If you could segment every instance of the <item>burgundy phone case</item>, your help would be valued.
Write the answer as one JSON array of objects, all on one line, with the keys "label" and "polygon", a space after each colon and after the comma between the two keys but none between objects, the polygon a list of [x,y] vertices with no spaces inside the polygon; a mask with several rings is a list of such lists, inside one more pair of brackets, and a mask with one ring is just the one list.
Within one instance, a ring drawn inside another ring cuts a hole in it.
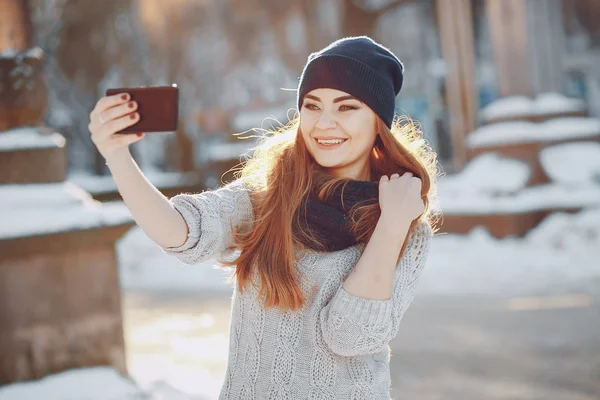
[{"label": "burgundy phone case", "polygon": [[132,101],[136,101],[138,105],[137,111],[140,116],[139,122],[117,133],[137,133],[160,132],[176,131],[178,124],[179,95],[177,85],[171,86],[160,86],[107,89],[106,96],[116,95],[122,93],[129,93]]}]

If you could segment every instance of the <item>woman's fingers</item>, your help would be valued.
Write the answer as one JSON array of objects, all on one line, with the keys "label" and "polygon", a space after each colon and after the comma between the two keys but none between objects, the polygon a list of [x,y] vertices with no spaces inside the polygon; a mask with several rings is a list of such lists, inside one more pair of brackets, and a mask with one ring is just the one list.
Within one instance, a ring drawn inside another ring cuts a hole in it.
[{"label": "woman's fingers", "polygon": [[393,179],[397,179],[402,177],[410,179],[409,178],[413,177],[413,174],[409,172],[407,172],[400,176],[399,173],[394,173],[389,176],[389,177],[386,175],[382,175],[380,179],[380,182],[387,181],[389,181]]},{"label": "woman's fingers", "polygon": [[129,101],[130,95],[126,93],[117,95],[102,97],[97,103],[95,107],[92,111],[90,115],[90,119],[92,123],[97,123],[102,124],[102,121],[100,121],[100,115],[104,121],[107,121],[105,111],[117,106],[121,105]]},{"label": "woman's fingers", "polygon": [[[92,132],[92,140],[97,141],[102,141],[107,139],[114,134],[128,127],[133,125],[139,121],[139,114],[137,112],[117,118],[105,123],[96,129],[95,132]],[[131,136],[131,134],[126,134],[126,136]]]},{"label": "woman's fingers", "polygon": [[99,115],[99,121],[101,116],[105,124],[111,121],[132,113],[137,110],[137,104],[135,101],[131,101],[105,110]]},{"label": "woman's fingers", "polygon": [[125,129],[134,125],[140,120],[136,102],[129,101],[130,97],[127,93],[105,97],[99,100],[94,109],[90,114],[90,124],[88,125],[91,135],[91,140],[105,159],[107,159],[119,149],[128,147],[127,146],[140,140],[144,137],[144,133],[132,134],[115,134]]},{"label": "woman's fingers", "polygon": [[118,132],[137,123],[139,120],[139,114],[136,112],[129,114],[125,115],[112,120],[104,124],[104,128],[109,136],[110,135]]},{"label": "woman's fingers", "polygon": [[[137,110],[137,103],[134,101],[128,101],[130,97],[129,94],[120,94],[122,95],[107,96],[99,100],[94,109],[90,114],[90,121],[89,128],[93,135],[95,133],[101,136],[104,136],[112,134],[118,131],[110,131],[113,129],[104,129],[106,125],[111,126],[112,121],[129,114]],[[137,123],[138,116],[132,120]],[[112,126],[121,125],[112,123]]]}]

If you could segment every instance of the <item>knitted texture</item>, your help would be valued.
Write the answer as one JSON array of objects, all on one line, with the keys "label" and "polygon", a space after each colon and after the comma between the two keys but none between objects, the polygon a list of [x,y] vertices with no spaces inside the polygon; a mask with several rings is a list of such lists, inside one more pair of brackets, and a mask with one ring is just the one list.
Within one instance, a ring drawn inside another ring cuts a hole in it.
[{"label": "knitted texture", "polygon": [[379,190],[377,182],[350,180],[347,184],[338,186],[330,197],[323,201],[318,200],[316,194],[310,196],[306,205],[301,207],[298,211],[299,225],[302,230],[312,232],[324,246],[317,246],[300,235],[300,240],[305,246],[315,250],[328,251],[335,251],[342,250],[358,243],[355,236],[350,230],[350,211],[358,204],[364,206],[378,203]]},{"label": "knitted texture", "polygon": [[[409,234],[407,248],[395,270],[392,297],[388,300],[372,300],[354,296],[344,290],[342,284],[364,251],[365,244],[358,244],[339,251],[321,252],[311,249],[303,250],[296,263],[302,289],[308,300],[298,312],[282,311],[276,308],[264,308],[257,298],[257,290],[251,284],[243,294],[236,287],[232,299],[229,351],[226,374],[219,400],[257,399],[278,400],[357,399],[390,400],[389,342],[397,335],[401,318],[413,300],[415,288],[426,261],[432,231],[426,223],[420,223]],[[165,252],[188,264],[193,264],[213,258],[232,250],[232,237],[229,226],[230,221],[236,226],[246,226],[254,218],[247,187],[238,180],[216,190],[193,195],[186,194],[176,196],[170,200],[187,222],[190,230],[188,240],[179,248],[162,248]]]}]

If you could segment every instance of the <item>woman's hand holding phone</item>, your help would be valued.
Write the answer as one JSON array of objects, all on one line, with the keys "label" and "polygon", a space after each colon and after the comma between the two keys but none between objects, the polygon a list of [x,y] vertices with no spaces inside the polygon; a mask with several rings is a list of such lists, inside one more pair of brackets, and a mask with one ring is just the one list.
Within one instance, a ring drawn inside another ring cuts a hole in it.
[{"label": "woman's hand holding phone", "polygon": [[122,134],[123,130],[139,122],[140,118],[140,108],[137,101],[131,101],[131,93],[120,93],[106,96],[100,99],[91,113],[89,128],[92,140],[106,161],[122,198],[138,224],[150,238],[163,247],[176,247],[184,243],[188,234],[188,228],[182,216],[174,208],[169,201],[144,175],[129,152],[128,146],[143,138],[144,134],[140,133]]},{"label": "woman's hand holding phone", "polygon": [[100,99],[90,114],[90,122],[88,126],[91,133],[91,138],[98,150],[107,162],[114,157],[129,156],[128,146],[140,140],[144,137],[143,133],[123,135],[116,135],[116,133],[137,123],[140,117],[137,111],[138,106],[135,101],[130,101],[130,95],[126,93],[115,95],[107,96]]}]

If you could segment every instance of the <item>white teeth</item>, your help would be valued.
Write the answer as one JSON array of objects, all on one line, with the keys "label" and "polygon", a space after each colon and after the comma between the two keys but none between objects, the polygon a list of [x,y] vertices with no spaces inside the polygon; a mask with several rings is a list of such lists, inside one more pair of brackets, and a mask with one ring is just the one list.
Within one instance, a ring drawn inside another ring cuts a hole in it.
[{"label": "white teeth", "polygon": [[319,143],[326,144],[334,144],[341,143],[345,140],[338,139],[332,140],[325,140],[317,139]]}]

